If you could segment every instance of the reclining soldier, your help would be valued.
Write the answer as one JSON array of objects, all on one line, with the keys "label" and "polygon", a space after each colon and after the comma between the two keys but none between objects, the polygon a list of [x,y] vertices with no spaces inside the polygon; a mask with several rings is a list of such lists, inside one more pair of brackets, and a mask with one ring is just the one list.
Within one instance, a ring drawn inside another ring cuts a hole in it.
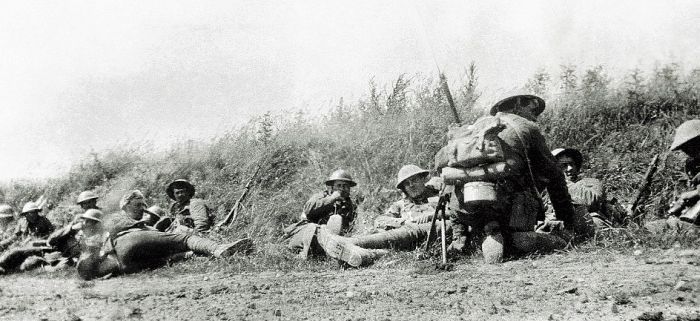
[{"label": "reclining soldier", "polygon": [[671,206],[668,212],[669,218],[651,221],[645,224],[645,228],[654,233],[668,233],[666,232],[700,235],[700,123],[700,119],[693,119],[685,122],[678,127],[671,146],[671,151],[679,150],[686,154],[687,158],[685,164],[685,173],[687,177],[687,185],[689,190],[679,195],[677,199]]},{"label": "reclining soldier", "polygon": [[[485,260],[490,263],[501,262],[505,251],[516,253],[540,251],[544,252],[565,247],[568,241],[560,236],[563,228],[574,229],[574,210],[563,173],[552,156],[536,123],[537,117],[545,110],[545,101],[539,97],[531,95],[514,95],[501,100],[492,107],[489,116],[483,117],[470,126],[463,126],[450,132],[450,142],[436,154],[436,167],[441,170],[445,183],[455,186],[450,206],[457,213],[453,219],[453,249],[463,249],[468,236],[473,236],[482,231],[487,235],[482,244]],[[555,220],[547,220],[537,234],[534,230],[539,218],[545,217],[539,190],[544,188],[548,190],[555,213]]]},{"label": "reclining soldier", "polygon": [[425,185],[429,182],[429,171],[421,168],[415,165],[410,164],[402,167],[398,173],[396,188],[402,192],[403,198],[393,203],[387,210],[385,214],[380,216],[375,219],[375,228],[386,230],[396,228],[408,223],[421,224],[430,222],[434,214],[437,203],[437,192],[434,188]]},{"label": "reclining soldier", "polygon": [[[579,150],[570,148],[557,148],[551,152],[565,175],[568,189],[575,207],[578,216],[584,215],[577,220],[590,221],[591,230],[586,233],[591,235],[593,227],[598,229],[618,226],[622,224],[626,215],[625,211],[615,198],[608,200],[606,190],[602,181],[594,178],[584,178],[580,177],[580,172],[583,162],[583,155]],[[551,219],[551,211],[549,211],[547,216]]]},{"label": "reclining soldier", "polygon": [[146,226],[141,219],[146,207],[143,195],[139,190],[133,190],[124,195],[120,202],[121,212],[113,214],[105,218],[101,211],[92,209],[81,215],[84,247],[78,263],[78,271],[81,278],[86,279],[91,279],[111,274],[132,273],[148,268],[163,266],[171,255],[189,251],[193,251],[198,254],[220,258],[229,256],[237,252],[246,252],[252,250],[252,243],[250,239],[242,239],[230,244],[220,244],[208,239],[192,234],[161,232]]},{"label": "reclining soldier", "polygon": [[52,223],[45,217],[39,214],[42,210],[33,202],[28,202],[24,206],[20,215],[20,219],[17,223],[12,234],[0,242],[0,250],[11,248],[0,254],[0,274],[12,271],[23,271],[33,269],[46,263],[41,258],[45,252],[52,250],[46,243],[46,238],[55,229]]}]

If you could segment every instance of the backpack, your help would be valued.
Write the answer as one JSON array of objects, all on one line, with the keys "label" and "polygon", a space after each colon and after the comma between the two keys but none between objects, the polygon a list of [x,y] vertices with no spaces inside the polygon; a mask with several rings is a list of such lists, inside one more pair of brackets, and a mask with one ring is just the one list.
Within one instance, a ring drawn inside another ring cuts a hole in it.
[{"label": "backpack", "polygon": [[497,115],[483,117],[470,125],[466,125],[453,129],[448,132],[449,143],[435,155],[435,163],[437,168],[442,169],[442,175],[446,184],[455,184],[478,181],[493,182],[513,175],[521,167],[522,160],[497,135],[506,128],[506,123]]}]

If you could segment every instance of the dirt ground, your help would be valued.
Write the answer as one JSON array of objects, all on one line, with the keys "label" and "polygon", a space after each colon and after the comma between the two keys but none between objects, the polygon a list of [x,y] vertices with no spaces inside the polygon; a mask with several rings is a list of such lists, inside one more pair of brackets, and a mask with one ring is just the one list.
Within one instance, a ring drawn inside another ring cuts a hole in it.
[{"label": "dirt ground", "polygon": [[672,249],[624,253],[605,251],[555,254],[509,261],[499,265],[486,265],[475,259],[457,261],[452,271],[438,271],[428,262],[412,264],[398,264],[391,256],[370,267],[359,269],[332,268],[325,272],[296,271],[292,272],[274,271],[235,273],[231,271],[195,271],[183,273],[172,267],[126,276],[87,282],[78,280],[74,274],[67,276],[35,273],[0,277],[0,319],[5,320],[357,320],[671,320],[700,320],[700,250]]}]

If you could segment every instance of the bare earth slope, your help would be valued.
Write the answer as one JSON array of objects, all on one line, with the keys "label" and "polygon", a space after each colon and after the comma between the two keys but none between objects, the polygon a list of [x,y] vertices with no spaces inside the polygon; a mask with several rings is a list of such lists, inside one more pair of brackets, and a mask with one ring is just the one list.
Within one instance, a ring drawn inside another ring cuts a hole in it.
[{"label": "bare earth slope", "polygon": [[485,265],[477,260],[459,261],[450,272],[439,271],[427,266],[398,264],[391,258],[384,259],[372,267],[356,270],[337,269],[322,273],[269,271],[256,273],[200,272],[179,274],[167,273],[170,268],[92,282],[79,281],[73,274],[67,278],[47,274],[13,275],[0,277],[0,320],[323,320],[632,320],[700,320],[700,250],[659,250],[635,255],[601,251],[594,253],[565,253],[511,261],[495,266]]}]

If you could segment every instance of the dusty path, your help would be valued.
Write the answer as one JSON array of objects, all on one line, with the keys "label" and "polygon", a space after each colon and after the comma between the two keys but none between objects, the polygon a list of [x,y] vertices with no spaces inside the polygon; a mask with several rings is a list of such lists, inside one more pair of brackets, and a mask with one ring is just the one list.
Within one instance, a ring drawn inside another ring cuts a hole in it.
[{"label": "dusty path", "polygon": [[559,254],[507,262],[497,266],[489,266],[475,260],[458,263],[453,271],[439,272],[431,268],[417,268],[405,264],[395,267],[391,258],[379,262],[376,266],[358,270],[335,270],[321,273],[268,271],[259,273],[203,272],[180,274],[170,268],[94,282],[82,282],[73,276],[67,279],[49,275],[16,275],[0,277],[0,320],[326,320],[624,320],[637,319],[646,311],[651,320],[700,320],[700,250],[670,250],[644,253],[638,255],[601,252]]}]

